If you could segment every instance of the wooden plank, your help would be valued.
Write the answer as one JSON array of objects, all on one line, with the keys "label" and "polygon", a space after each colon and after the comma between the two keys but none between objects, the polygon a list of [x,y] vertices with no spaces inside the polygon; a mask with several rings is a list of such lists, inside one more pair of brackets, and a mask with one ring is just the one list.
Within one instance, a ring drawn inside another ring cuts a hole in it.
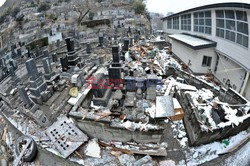
[{"label": "wooden plank", "polygon": [[143,155],[158,156],[167,156],[167,152],[165,148],[150,148],[143,150],[131,150],[120,148],[118,148],[109,144],[99,141],[99,143],[101,146],[108,147],[106,146],[112,147],[112,150],[116,151],[120,151],[127,154],[139,154]]}]

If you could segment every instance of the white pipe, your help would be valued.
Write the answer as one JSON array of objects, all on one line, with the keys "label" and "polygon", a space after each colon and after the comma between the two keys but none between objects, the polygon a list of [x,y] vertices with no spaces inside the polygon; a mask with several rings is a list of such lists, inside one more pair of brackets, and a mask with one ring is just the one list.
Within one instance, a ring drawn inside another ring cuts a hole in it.
[{"label": "white pipe", "polygon": [[244,83],[241,89],[240,94],[243,95],[243,93],[244,93],[248,82],[249,76],[249,72],[247,72],[244,82]]}]

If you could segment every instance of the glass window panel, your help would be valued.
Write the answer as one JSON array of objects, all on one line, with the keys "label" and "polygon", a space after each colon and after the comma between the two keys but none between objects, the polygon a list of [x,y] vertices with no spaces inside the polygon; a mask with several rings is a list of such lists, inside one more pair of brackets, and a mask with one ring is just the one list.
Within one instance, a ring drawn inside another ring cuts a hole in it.
[{"label": "glass window panel", "polygon": [[199,26],[199,32],[203,32],[202,33],[204,32],[204,27],[203,26]]},{"label": "glass window panel", "polygon": [[203,55],[202,66],[211,66],[212,57],[204,56]]},{"label": "glass window panel", "polygon": [[207,34],[211,34],[211,27],[205,27],[205,33]]},{"label": "glass window panel", "polygon": [[198,19],[194,19],[194,25],[198,25]]},{"label": "glass window panel", "polygon": [[216,13],[216,17],[219,18],[224,18],[224,14],[223,10],[217,10]]},{"label": "glass window panel", "polygon": [[247,15],[245,11],[236,11],[236,16],[237,20],[247,21]]},{"label": "glass window panel", "polygon": [[243,41],[243,35],[238,33],[237,36],[237,43],[242,45]]},{"label": "glass window panel", "polygon": [[194,31],[198,32],[198,26],[194,26]]},{"label": "glass window panel", "polygon": [[208,57],[207,60],[207,66],[211,66],[211,62],[212,58],[210,57]]},{"label": "glass window panel", "polygon": [[243,45],[243,46],[248,48],[248,37],[244,35],[240,34],[237,34],[237,43],[241,45]]},{"label": "glass window panel", "polygon": [[204,12],[199,12],[199,18],[204,18]]},{"label": "glass window panel", "polygon": [[248,35],[248,24],[247,23],[237,22],[237,31]]},{"label": "glass window panel", "polygon": [[204,19],[199,19],[199,25],[204,25]]},{"label": "glass window panel", "polygon": [[236,30],[235,25],[235,21],[230,20],[226,20],[226,29],[232,30]]},{"label": "glass window panel", "polygon": [[235,32],[229,31],[227,29],[225,38],[231,41],[235,42]]},{"label": "glass window panel", "polygon": [[210,26],[211,26],[211,19],[205,19],[205,25]]},{"label": "glass window panel", "polygon": [[235,19],[234,11],[230,10],[226,10],[225,13],[226,18]]},{"label": "glass window panel", "polygon": [[219,27],[224,28],[224,20],[222,19],[217,19],[216,22],[216,26]]},{"label": "glass window panel", "polygon": [[216,36],[224,38],[224,30],[222,29],[217,28],[216,31]]},{"label": "glass window panel", "polygon": [[207,61],[207,56],[205,56],[203,57],[202,66],[205,66]]},{"label": "glass window panel", "polygon": [[243,38],[243,46],[247,47],[248,49],[248,37],[244,35]]},{"label": "glass window panel", "polygon": [[194,13],[194,18],[198,18],[198,13]]},{"label": "glass window panel", "polygon": [[205,17],[210,18],[211,16],[211,11],[206,11],[205,13]]}]

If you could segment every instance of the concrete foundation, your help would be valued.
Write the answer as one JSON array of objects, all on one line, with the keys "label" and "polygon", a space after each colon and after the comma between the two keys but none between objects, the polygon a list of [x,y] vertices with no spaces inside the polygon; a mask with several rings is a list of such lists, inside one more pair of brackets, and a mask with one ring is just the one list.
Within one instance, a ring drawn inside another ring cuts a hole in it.
[{"label": "concrete foundation", "polygon": [[124,128],[122,128],[118,126],[110,124],[110,122],[98,121],[85,119],[83,120],[79,119],[76,119],[78,126],[84,133],[93,138],[97,138],[106,141],[114,141],[127,142],[134,141],[138,143],[159,143],[161,139],[164,130],[163,129],[157,130],[150,130],[146,132],[138,131],[139,130],[134,131],[130,131]]}]

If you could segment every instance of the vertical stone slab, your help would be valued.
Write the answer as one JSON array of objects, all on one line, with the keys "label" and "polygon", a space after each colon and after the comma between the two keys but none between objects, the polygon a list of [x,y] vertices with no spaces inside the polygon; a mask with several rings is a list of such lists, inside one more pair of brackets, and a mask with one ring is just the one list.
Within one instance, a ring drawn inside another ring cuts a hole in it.
[{"label": "vertical stone slab", "polygon": [[27,108],[28,108],[32,107],[33,103],[29,97],[28,96],[26,91],[25,90],[24,86],[22,85],[18,85],[17,88],[20,96],[22,100],[25,104]]},{"label": "vertical stone slab", "polygon": [[26,63],[26,68],[30,79],[32,80],[36,80],[39,76],[39,75],[36,65],[35,60],[32,58],[30,59],[27,61],[26,61],[25,65]]},{"label": "vertical stone slab", "polygon": [[48,74],[52,72],[52,70],[50,62],[48,57],[45,58],[44,57],[42,61],[45,73]]},{"label": "vertical stone slab", "polygon": [[114,45],[112,48],[112,50],[113,62],[118,63],[120,62],[119,47],[118,45]]}]

